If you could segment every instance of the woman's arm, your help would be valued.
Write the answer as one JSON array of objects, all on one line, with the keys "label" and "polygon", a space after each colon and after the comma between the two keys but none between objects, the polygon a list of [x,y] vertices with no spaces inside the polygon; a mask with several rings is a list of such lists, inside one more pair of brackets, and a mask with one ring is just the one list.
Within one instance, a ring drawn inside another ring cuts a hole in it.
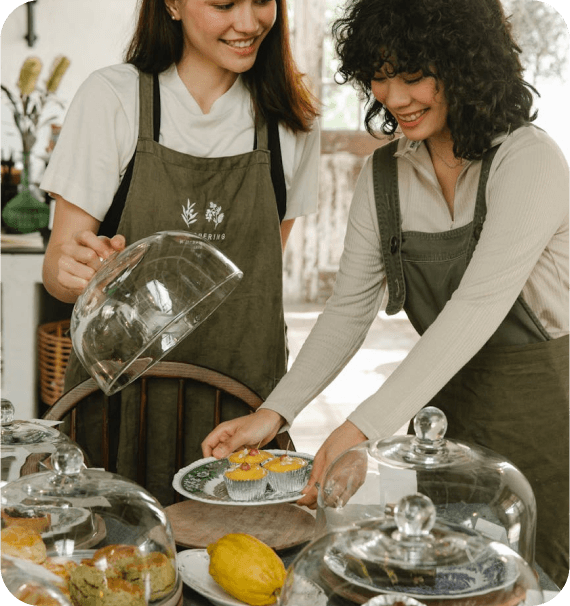
[{"label": "woman's arm", "polygon": [[265,443],[287,424],[291,424],[296,415],[334,379],[359,349],[378,311],[385,289],[384,269],[380,251],[377,221],[372,213],[373,205],[369,201],[371,179],[370,175],[371,163],[368,161],[359,178],[351,207],[345,244],[334,292],[302,348],[290,371],[286,374],[264,404],[252,415],[221,424],[206,439],[202,445],[204,456],[224,456],[225,452],[252,443]]},{"label": "woman's arm", "polygon": [[47,291],[58,300],[68,303],[74,303],[94,274],[100,267],[103,259],[108,258],[113,252],[121,250],[125,247],[125,238],[119,234],[110,239],[96,235],[100,222],[83,210],[57,195],[55,195],[56,204],[51,235],[45,255],[43,267],[43,282]]},{"label": "woman's arm", "polygon": [[282,251],[284,252],[290,234],[295,221],[295,219],[288,220],[284,220],[281,224],[280,230],[281,232]]},{"label": "woman's arm", "polygon": [[549,288],[549,293],[541,293],[545,300],[554,295],[564,297],[568,306],[568,167],[561,153],[547,135],[529,127],[519,129],[509,136],[498,151],[492,166],[487,187],[487,216],[471,261],[458,287],[437,318],[377,392],[364,401],[348,418],[370,439],[390,436],[417,413],[486,343],[509,312],[522,290],[533,285],[528,280],[537,266]]}]

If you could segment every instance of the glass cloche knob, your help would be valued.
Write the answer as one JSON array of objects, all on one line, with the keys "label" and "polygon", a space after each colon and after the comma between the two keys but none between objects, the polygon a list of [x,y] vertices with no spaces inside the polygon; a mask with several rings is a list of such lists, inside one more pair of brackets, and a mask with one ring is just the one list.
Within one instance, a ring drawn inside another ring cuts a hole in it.
[{"label": "glass cloche knob", "polygon": [[401,537],[412,538],[417,538],[428,535],[434,526],[436,518],[436,510],[431,500],[427,497],[419,493],[403,497],[397,504],[394,510],[394,518],[398,528],[398,533]]},{"label": "glass cloche knob", "polygon": [[12,423],[14,419],[15,410],[14,406],[11,401],[3,398],[1,400],[1,423],[3,427]]},{"label": "glass cloche knob", "polygon": [[84,458],[81,449],[73,444],[69,443],[70,444],[63,444],[52,454],[51,459],[53,467],[58,475],[71,476],[75,476],[79,474],[83,468]]},{"label": "glass cloche knob", "polygon": [[417,437],[421,440],[427,442],[437,442],[443,438],[447,429],[447,420],[445,414],[436,407],[430,406],[421,410],[414,419],[414,429]]}]

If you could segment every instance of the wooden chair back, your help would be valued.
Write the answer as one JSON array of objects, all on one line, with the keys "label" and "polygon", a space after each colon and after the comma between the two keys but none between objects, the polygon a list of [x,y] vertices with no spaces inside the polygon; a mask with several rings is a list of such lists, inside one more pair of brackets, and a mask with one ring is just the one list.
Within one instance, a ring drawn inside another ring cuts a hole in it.
[{"label": "wooden chair back", "polygon": [[[139,414],[137,481],[143,487],[146,477],[146,443],[148,428],[147,418],[148,400],[148,382],[155,378],[176,380],[178,384],[176,408],[177,412],[176,433],[175,462],[177,470],[184,466],[183,438],[184,434],[184,414],[186,398],[186,382],[195,381],[213,387],[214,427],[220,423],[222,418],[222,393],[230,394],[245,403],[252,413],[263,403],[262,398],[240,382],[219,372],[191,364],[181,362],[163,361],[156,364],[144,373],[140,379],[141,387],[140,391]],[[70,414],[70,426],[69,437],[75,441],[77,432],[77,408],[85,398],[100,390],[94,379],[90,378],[79,384],[61,396],[42,418],[49,420],[62,420]],[[110,442],[109,411],[110,397],[105,395],[102,410],[102,421],[103,427],[101,451],[103,456],[103,466],[108,471],[110,467]],[[277,435],[275,439],[278,448],[293,451],[294,447],[287,431]]]}]

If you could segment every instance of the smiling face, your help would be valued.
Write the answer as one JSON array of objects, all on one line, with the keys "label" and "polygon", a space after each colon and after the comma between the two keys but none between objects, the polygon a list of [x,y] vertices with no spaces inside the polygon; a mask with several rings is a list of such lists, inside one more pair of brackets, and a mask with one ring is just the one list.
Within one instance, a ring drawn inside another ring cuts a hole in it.
[{"label": "smiling face", "polygon": [[183,59],[233,73],[242,73],[250,69],[255,62],[260,45],[269,32],[276,20],[276,0],[165,0],[168,12],[176,19],[181,21],[184,35],[184,46]]},{"label": "smiling face", "polygon": [[403,73],[395,74],[388,74],[385,67],[375,74],[371,84],[371,89],[374,96],[396,119],[404,135],[411,140],[446,139],[451,135],[447,123],[448,107],[441,82],[432,77],[424,76],[420,73],[414,74]]}]

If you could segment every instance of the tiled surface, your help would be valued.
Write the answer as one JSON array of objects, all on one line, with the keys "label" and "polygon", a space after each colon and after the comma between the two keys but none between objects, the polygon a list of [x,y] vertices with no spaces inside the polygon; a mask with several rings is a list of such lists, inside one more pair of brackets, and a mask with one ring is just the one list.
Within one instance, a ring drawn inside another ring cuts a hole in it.
[{"label": "tiled surface", "polygon": [[[377,390],[417,341],[418,336],[403,313],[390,317],[381,312],[374,321],[365,341],[359,351],[335,380],[297,417],[290,431],[297,451],[314,454],[329,434],[344,421],[356,406]],[[297,354],[322,310],[322,306],[306,305],[302,306],[287,306],[285,315],[287,323],[291,362]]]}]

